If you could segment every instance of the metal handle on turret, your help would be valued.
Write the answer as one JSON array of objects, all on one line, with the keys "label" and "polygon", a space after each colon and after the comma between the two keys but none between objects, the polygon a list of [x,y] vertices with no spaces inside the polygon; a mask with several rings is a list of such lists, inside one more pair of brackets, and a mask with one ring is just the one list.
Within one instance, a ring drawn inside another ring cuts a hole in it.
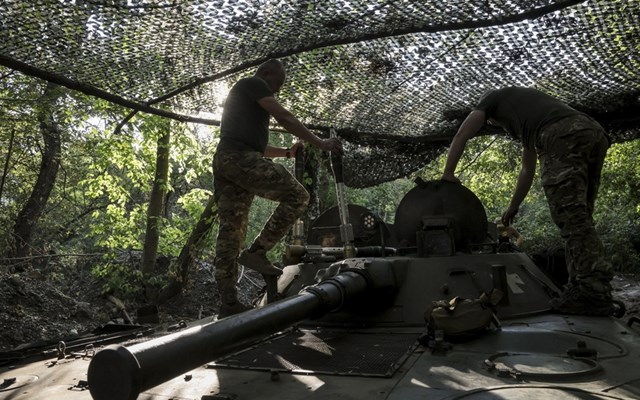
[{"label": "metal handle on turret", "polygon": [[[344,255],[346,258],[355,257],[356,254],[354,244],[354,239],[353,228],[350,222],[348,207],[344,186],[342,155],[336,152],[331,152],[331,165],[333,174],[335,179],[337,203],[341,222],[340,231],[344,249]],[[333,128],[330,131],[330,137],[335,138],[337,134]]]},{"label": "metal handle on turret", "polygon": [[[295,155],[294,174],[297,181],[301,184],[303,184],[304,170],[304,147],[298,147],[296,150]],[[292,234],[293,244],[298,245],[304,245],[305,235],[304,221],[299,217],[295,222],[292,228]]]},{"label": "metal handle on turret", "polygon": [[[337,152],[331,152],[331,166],[332,170],[336,183],[343,183],[344,181],[343,170],[342,155]],[[336,136],[331,136],[334,137]]]}]

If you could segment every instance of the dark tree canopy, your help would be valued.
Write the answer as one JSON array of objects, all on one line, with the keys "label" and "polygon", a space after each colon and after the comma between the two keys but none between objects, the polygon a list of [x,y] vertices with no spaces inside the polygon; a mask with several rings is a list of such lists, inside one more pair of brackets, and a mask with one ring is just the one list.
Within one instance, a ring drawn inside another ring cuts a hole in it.
[{"label": "dark tree canopy", "polygon": [[345,142],[348,185],[363,187],[397,178],[419,169],[445,149],[463,118],[485,90],[510,85],[534,87],[556,96],[601,121],[616,142],[640,137],[640,40],[640,2],[624,0],[440,0],[294,0],[6,0],[0,3],[0,64],[131,108],[182,120],[216,124],[215,120],[198,117],[199,111],[218,112],[220,108],[219,91],[267,59],[276,56],[286,63],[289,77],[279,96],[282,102],[311,127],[325,132],[334,127]]}]

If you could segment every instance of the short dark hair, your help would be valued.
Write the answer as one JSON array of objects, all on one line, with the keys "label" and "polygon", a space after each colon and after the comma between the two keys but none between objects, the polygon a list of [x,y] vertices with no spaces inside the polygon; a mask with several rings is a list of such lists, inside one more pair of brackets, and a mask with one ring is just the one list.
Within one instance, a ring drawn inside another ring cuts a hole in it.
[{"label": "short dark hair", "polygon": [[277,59],[273,58],[263,62],[257,69],[255,74],[260,75],[268,71],[272,71],[277,70],[279,69],[284,70],[284,66],[282,62]]}]

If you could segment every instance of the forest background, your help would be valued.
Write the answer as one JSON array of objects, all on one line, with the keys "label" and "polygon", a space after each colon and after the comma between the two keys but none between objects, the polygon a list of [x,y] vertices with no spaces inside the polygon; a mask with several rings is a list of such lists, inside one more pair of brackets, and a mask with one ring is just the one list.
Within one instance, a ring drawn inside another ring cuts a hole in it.
[{"label": "forest background", "polygon": [[[121,124],[130,110],[5,69],[0,70],[0,279],[17,283],[26,276],[55,284],[82,276],[90,278],[101,295],[139,304],[160,298],[165,303],[184,291],[195,270],[204,266],[211,272],[217,227],[215,206],[212,201],[212,159],[219,135],[217,127],[186,124],[140,113],[125,124]],[[640,268],[640,140],[613,144],[607,155],[594,217],[608,256],[619,274],[636,275]],[[457,172],[463,184],[474,192],[484,204],[489,221],[495,220],[508,205],[519,169],[520,145],[500,136],[482,136],[471,141]],[[397,205],[419,176],[425,180],[440,179],[445,153],[411,176],[363,189],[346,188],[348,201],[376,212],[384,221],[392,223]],[[531,254],[563,248],[558,230],[552,222],[540,183],[537,178],[514,224],[525,239],[522,250]],[[316,203],[306,217],[308,221],[335,204],[334,184],[326,166],[326,156],[308,147],[309,159],[318,165]],[[252,207],[247,241],[252,239],[275,207],[274,203],[257,198]],[[293,140],[291,134],[272,133],[272,145],[289,146]],[[282,243],[269,254],[272,260],[282,259]],[[293,170],[293,160],[277,160]]]}]

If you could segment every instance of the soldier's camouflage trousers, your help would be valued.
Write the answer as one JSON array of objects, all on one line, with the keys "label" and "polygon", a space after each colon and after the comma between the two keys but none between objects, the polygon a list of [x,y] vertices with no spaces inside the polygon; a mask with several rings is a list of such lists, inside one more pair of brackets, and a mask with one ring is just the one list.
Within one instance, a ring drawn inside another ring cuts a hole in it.
[{"label": "soldier's camouflage trousers", "polygon": [[538,136],[536,145],[541,171],[541,180],[549,205],[553,221],[560,229],[562,237],[565,241],[565,252],[570,279],[590,287],[596,291],[610,291],[608,282],[613,274],[611,263],[605,260],[602,242],[596,232],[592,216],[601,176],[601,172],[609,143],[602,127],[587,116],[575,116],[563,119],[545,128]]},{"label": "soldier's camouflage trousers", "polygon": [[265,158],[259,152],[217,152],[213,160],[214,182],[214,197],[218,208],[219,228],[216,240],[215,275],[218,283],[237,279],[237,269],[236,260],[246,239],[249,210],[255,195],[275,201],[279,203],[254,242],[267,250],[271,249],[291,228],[296,219],[302,214],[309,201],[309,194],[285,167]]}]

